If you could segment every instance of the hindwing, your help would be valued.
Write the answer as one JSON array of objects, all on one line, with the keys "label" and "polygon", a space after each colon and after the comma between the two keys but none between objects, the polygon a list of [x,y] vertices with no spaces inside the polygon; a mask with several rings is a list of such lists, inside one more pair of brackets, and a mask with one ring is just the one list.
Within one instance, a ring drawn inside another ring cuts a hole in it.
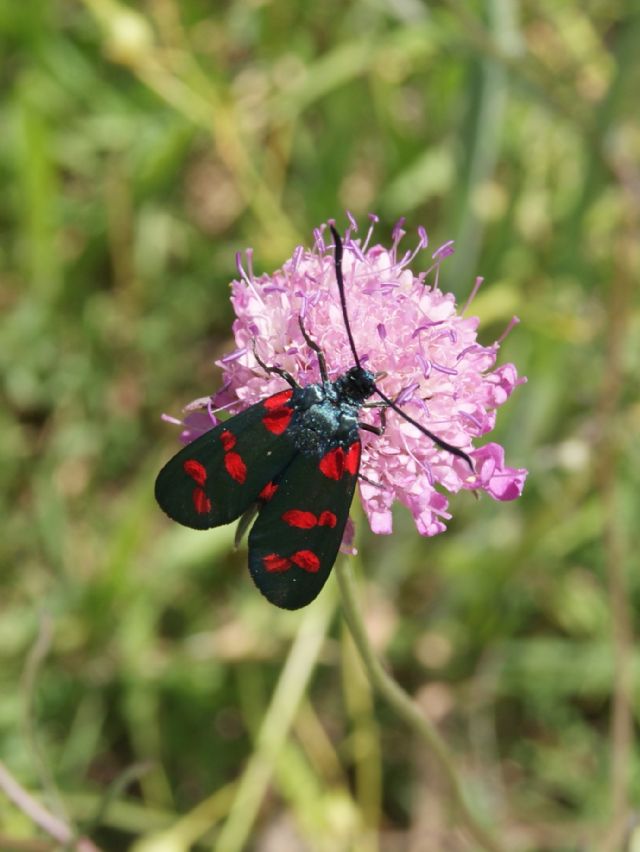
[{"label": "hindwing", "polygon": [[180,524],[197,529],[205,529],[226,524],[240,516],[251,504],[269,498],[272,492],[274,481],[289,465],[296,451],[286,432],[295,409],[292,398],[294,391],[286,390],[269,397],[212,429],[185,447],[171,459],[159,473],[155,486],[156,499],[165,513]]},{"label": "hindwing", "polygon": [[249,566],[252,577],[258,588],[271,603],[286,609],[297,609],[311,603],[323,587],[336,559],[352,502],[360,463],[361,443],[355,432],[352,441],[345,446],[334,446],[320,459],[298,453],[276,482],[277,487],[270,500],[264,504],[249,536]]}]

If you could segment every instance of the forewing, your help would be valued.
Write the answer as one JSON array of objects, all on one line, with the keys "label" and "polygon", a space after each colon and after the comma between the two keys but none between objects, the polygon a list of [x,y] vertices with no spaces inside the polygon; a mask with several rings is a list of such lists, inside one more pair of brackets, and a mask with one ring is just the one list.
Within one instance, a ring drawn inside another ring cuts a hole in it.
[{"label": "forewing", "polygon": [[171,459],[159,473],[155,486],[155,496],[160,506],[168,516],[183,525],[197,529],[204,529],[226,524],[238,517],[253,503],[270,495],[272,482],[286,469],[295,454],[295,449],[286,433],[293,412],[292,391],[284,391],[274,395],[231,418],[203,435],[184,448]]},{"label": "forewing", "polygon": [[322,589],[337,557],[354,492],[359,467],[361,444],[355,436],[349,446],[332,448],[321,460],[298,454],[276,482],[277,488],[269,502],[262,508],[249,536],[249,566],[254,582],[270,602],[285,609],[297,609],[310,603]]}]

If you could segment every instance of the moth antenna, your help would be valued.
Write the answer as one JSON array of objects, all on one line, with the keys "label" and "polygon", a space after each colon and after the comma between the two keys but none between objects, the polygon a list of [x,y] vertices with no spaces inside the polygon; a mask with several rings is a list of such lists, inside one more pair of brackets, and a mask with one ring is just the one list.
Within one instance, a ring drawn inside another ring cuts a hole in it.
[{"label": "moth antenna", "polygon": [[464,460],[472,472],[474,472],[473,463],[469,455],[459,448],[452,445],[437,436],[419,423],[382,392],[375,384],[374,386],[376,392],[386,404],[390,408],[396,412],[408,422],[410,423],[442,449]]},{"label": "moth antenna", "polygon": [[343,249],[343,244],[340,236],[334,225],[330,223],[330,229],[334,240],[335,246],[334,257],[336,278],[339,291],[341,307],[345,326],[351,350],[357,367],[361,369],[361,363],[355,345],[348,316],[342,267]]},{"label": "moth antenna", "polygon": [[[353,338],[348,316],[342,267],[343,249],[342,240],[334,225],[330,223],[330,228],[335,244],[334,260],[335,264],[335,271],[344,323],[347,333],[350,347],[357,367],[362,368]],[[409,415],[379,389],[374,383],[375,390],[387,407],[392,409],[442,449],[464,460],[472,472],[474,471],[473,463],[469,455],[462,450],[441,439],[429,430],[424,427]]]}]

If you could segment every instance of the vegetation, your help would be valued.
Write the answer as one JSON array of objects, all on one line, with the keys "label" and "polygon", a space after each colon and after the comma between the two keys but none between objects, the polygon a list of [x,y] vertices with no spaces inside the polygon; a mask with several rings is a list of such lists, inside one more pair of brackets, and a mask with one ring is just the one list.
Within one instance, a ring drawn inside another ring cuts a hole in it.
[{"label": "vegetation", "polygon": [[[9,0],[0,6],[2,56],[0,243],[0,438],[2,609],[0,636],[0,849],[82,848],[75,831],[103,850],[429,850],[481,849],[466,831],[434,753],[372,688],[344,625],[335,579],[309,609],[289,614],[268,605],[254,589],[230,527],[199,534],[168,522],[152,500],[154,475],[176,447],[176,430],[159,419],[219,387],[215,358],[230,348],[229,282],[235,275],[235,252],[251,244],[256,271],[272,271],[326,219],[377,212],[381,239],[403,215],[411,232],[424,224],[434,246],[454,237],[457,253],[443,264],[441,283],[464,302],[478,274],[486,280],[474,302],[485,344],[499,337],[514,313],[521,319],[500,353],[530,379],[500,412],[495,438],[507,447],[509,463],[531,470],[522,499],[505,504],[463,493],[452,499],[454,518],[443,536],[420,538],[408,513],[398,510],[392,537],[370,535],[356,502],[358,600],[370,639],[387,666],[446,741],[470,806],[505,850],[631,849],[640,787],[640,762],[634,736],[639,710],[633,627],[640,599],[638,516],[640,485],[639,306],[640,130],[638,124],[640,9],[634,0],[527,0],[356,2],[150,0],[126,6],[115,0]],[[25,791],[43,804],[63,833],[43,828]]]}]

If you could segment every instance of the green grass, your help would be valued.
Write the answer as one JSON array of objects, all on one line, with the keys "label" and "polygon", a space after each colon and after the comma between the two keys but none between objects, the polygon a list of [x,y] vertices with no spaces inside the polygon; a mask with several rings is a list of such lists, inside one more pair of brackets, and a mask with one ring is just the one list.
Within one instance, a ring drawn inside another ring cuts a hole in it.
[{"label": "green grass", "polygon": [[[227,299],[236,250],[253,245],[257,270],[273,270],[326,218],[377,211],[383,238],[402,214],[411,230],[424,223],[434,245],[455,237],[458,252],[443,268],[443,284],[464,301],[477,274],[486,280],[475,302],[484,342],[495,340],[515,312],[522,320],[500,353],[530,378],[499,414],[495,439],[506,445],[510,463],[531,469],[522,500],[507,505],[462,494],[451,500],[455,518],[446,535],[421,540],[406,512],[398,511],[392,538],[369,535],[357,507],[362,603],[369,629],[400,683],[416,696],[450,745],[477,808],[510,850],[623,849],[623,841],[608,834],[638,808],[640,765],[628,720],[638,721],[638,656],[627,630],[639,606],[640,407],[638,402],[640,155],[637,107],[640,12],[634,2],[479,2],[335,3],[155,0],[127,7],[112,0],[1,2],[0,203],[0,514],[0,753],[7,769],[33,795],[105,850],[239,849],[244,831],[251,849],[363,850],[476,848],[463,841],[442,780],[409,731],[372,693],[342,627],[333,583],[310,610],[290,615],[267,605],[249,581],[245,552],[232,550],[232,528],[200,534],[170,525],[152,500],[154,475],[176,447],[175,431],[159,419],[219,385],[213,359],[229,347],[232,313]],[[52,849],[44,833],[0,793],[0,849]],[[271,704],[286,685],[292,703]]]}]

